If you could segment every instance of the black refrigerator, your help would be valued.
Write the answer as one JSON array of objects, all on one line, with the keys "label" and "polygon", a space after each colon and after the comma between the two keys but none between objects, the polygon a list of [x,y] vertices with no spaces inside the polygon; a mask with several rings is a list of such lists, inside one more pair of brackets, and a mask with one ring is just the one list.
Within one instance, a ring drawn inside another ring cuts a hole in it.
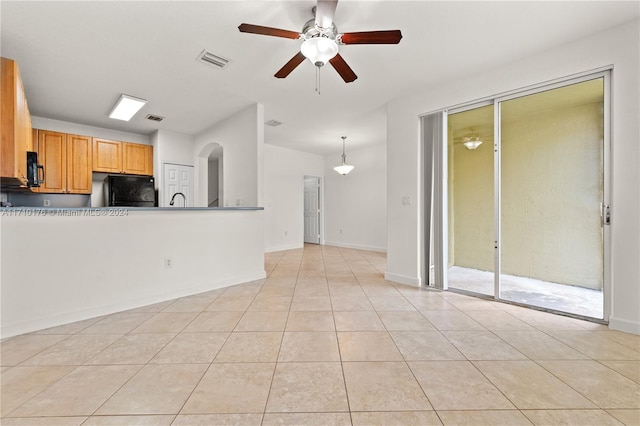
[{"label": "black refrigerator", "polygon": [[156,199],[156,195],[154,178],[150,176],[139,176],[109,175],[105,180],[105,187],[104,189],[106,206],[128,207],[153,207],[157,206]]}]

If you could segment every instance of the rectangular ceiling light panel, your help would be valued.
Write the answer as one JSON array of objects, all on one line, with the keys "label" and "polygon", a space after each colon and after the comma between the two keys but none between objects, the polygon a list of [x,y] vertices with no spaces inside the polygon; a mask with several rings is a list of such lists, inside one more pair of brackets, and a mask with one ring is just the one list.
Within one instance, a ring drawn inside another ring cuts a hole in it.
[{"label": "rectangular ceiling light panel", "polygon": [[128,121],[148,102],[143,99],[138,98],[123,94],[121,96],[109,115],[110,118],[119,120]]}]

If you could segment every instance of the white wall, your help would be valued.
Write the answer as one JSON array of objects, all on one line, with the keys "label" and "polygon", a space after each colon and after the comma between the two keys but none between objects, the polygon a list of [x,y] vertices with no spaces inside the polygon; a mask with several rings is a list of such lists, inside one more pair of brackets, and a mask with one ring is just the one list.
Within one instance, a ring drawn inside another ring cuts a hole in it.
[{"label": "white wall", "polygon": [[239,206],[259,206],[262,202],[262,153],[264,141],[264,107],[260,104],[254,104],[196,135],[193,155],[196,159],[196,182],[195,189],[197,206],[207,206],[208,188],[208,157],[213,148],[210,144],[219,144],[223,149],[223,165],[224,205],[232,207]]},{"label": "white wall", "polygon": [[369,250],[382,251],[387,251],[387,150],[386,143],[356,150],[347,150],[348,163],[354,165],[355,169],[347,175],[340,175],[332,168],[341,162],[339,153],[325,157],[325,244]]},{"label": "white wall", "polygon": [[[305,175],[320,177],[324,176],[324,160],[322,156],[265,144],[264,149],[264,174],[265,226],[264,235],[266,252],[284,250],[302,247],[304,239],[303,206],[304,200],[303,181]],[[323,227],[321,223],[321,233]]]},{"label": "white wall", "polygon": [[194,137],[190,135],[164,130],[158,130],[151,135],[151,141],[154,148],[154,176],[156,180],[155,184],[158,191],[158,205],[162,206],[166,204],[164,202],[163,185],[163,164],[168,163],[192,166],[196,165],[193,153]]},{"label": "white wall", "polygon": [[[26,216],[1,218],[1,271],[2,289],[1,310],[2,338],[137,307],[235,284],[264,278],[263,211],[194,210],[144,211],[129,209],[126,216]],[[164,259],[169,257],[173,260],[173,268],[164,268]],[[85,210],[74,210],[82,214]]]},{"label": "white wall", "polygon": [[445,82],[391,102],[388,106],[388,252],[387,273],[389,277],[401,277],[418,285],[420,260],[419,243],[419,205],[403,206],[398,196],[402,193],[418,199],[419,189],[419,115],[478,99],[613,64],[612,91],[612,165],[613,197],[611,230],[612,238],[612,288],[610,328],[640,333],[640,179],[639,165],[640,161],[640,130],[638,124],[640,113],[639,95],[640,91],[640,21],[636,21],[547,51],[497,69],[493,72],[472,76],[467,79]]}]

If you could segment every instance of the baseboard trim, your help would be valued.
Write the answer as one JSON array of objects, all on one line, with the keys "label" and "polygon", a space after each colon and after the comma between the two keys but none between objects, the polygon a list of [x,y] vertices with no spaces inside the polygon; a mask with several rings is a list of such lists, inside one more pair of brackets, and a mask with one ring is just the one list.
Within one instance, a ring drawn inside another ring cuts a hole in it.
[{"label": "baseboard trim", "polygon": [[265,249],[265,253],[268,253],[282,251],[298,249],[303,248],[303,244],[295,243],[297,244],[293,244],[278,246],[266,247]]},{"label": "baseboard trim", "polygon": [[623,319],[616,318],[611,316],[609,319],[609,329],[640,335],[640,323]]},{"label": "baseboard trim", "polygon": [[324,241],[324,245],[341,247],[344,248],[348,248],[360,250],[371,251],[386,253],[386,248],[382,247],[363,245],[331,241]]},{"label": "baseboard trim", "polygon": [[399,274],[389,273],[391,272],[386,272],[385,275],[386,280],[401,284],[409,285],[417,287],[421,285],[420,279],[416,277],[411,277]]}]

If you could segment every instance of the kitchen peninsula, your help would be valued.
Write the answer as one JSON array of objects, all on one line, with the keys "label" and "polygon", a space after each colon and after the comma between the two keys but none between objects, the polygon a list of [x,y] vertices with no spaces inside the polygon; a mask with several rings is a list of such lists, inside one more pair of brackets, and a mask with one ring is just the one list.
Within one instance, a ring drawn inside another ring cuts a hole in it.
[{"label": "kitchen peninsula", "polygon": [[263,210],[260,206],[234,208],[97,208],[71,209],[49,208],[0,208],[2,264],[1,276],[2,300],[2,338],[121,311],[236,284],[265,278],[264,251]]}]

